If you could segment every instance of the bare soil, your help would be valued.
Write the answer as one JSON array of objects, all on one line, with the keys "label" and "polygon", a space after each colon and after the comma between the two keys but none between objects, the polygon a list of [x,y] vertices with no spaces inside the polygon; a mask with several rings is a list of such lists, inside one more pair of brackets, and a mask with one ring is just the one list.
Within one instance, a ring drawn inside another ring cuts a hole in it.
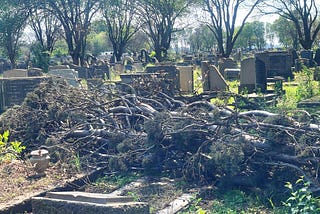
[{"label": "bare soil", "polygon": [[33,169],[30,163],[26,161],[16,160],[10,162],[5,162],[0,164],[0,181],[1,185],[0,192],[0,211],[19,203],[23,202],[31,197],[53,189],[57,187],[61,187],[75,179],[84,175],[81,173],[74,173],[69,171],[62,165],[56,164],[52,165],[45,171],[45,175],[38,175]]}]

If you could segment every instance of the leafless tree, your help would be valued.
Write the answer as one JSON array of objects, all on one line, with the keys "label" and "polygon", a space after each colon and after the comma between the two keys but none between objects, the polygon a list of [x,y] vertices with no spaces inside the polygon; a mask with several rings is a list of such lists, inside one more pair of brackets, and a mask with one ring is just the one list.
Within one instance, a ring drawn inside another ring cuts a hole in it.
[{"label": "leafless tree", "polygon": [[136,5],[137,1],[133,0],[105,0],[103,10],[103,15],[106,21],[107,27],[108,35],[113,47],[114,55],[117,61],[121,60],[122,55],[125,51],[127,44],[134,34],[139,30],[141,26],[139,20],[135,17],[137,17],[137,7]]},{"label": "leafless tree", "polygon": [[73,60],[73,63],[78,65],[84,63],[84,59],[86,46],[86,41],[92,19],[99,10],[101,0],[47,0],[48,5],[48,9],[51,13],[51,14],[56,16],[61,23],[64,30],[65,38],[66,42],[68,46],[69,52]]},{"label": "leafless tree", "polygon": [[173,33],[176,32],[175,26],[177,19],[186,13],[188,8],[191,4],[196,2],[191,0],[140,0],[140,18],[144,21],[145,25],[145,31],[153,43],[153,47],[158,61],[162,61],[166,59],[168,54],[168,50],[170,47],[171,42]]},{"label": "leafless tree", "polygon": [[[263,0],[204,0],[204,9],[210,16],[210,21],[206,22],[208,26],[213,33],[216,40],[218,44],[218,54],[224,57],[229,57],[233,49],[234,45],[236,41],[243,29],[244,25],[250,16],[256,8]],[[236,30],[236,23],[240,23],[240,27]]]},{"label": "leafless tree", "polygon": [[305,49],[311,49],[314,42],[320,30],[319,12],[320,4],[319,0],[274,0],[272,1],[265,1],[263,8],[271,8],[266,13],[272,13],[277,14],[292,22],[298,34],[300,45]]}]

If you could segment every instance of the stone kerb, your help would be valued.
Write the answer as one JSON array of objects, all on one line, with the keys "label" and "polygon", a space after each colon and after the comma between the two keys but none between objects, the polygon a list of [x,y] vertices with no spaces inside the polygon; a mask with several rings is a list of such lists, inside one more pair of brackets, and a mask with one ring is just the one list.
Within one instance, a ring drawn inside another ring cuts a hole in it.
[{"label": "stone kerb", "polygon": [[54,70],[49,70],[48,74],[51,76],[65,79],[70,85],[75,87],[79,87],[78,76],[78,72],[73,69],[56,69]]},{"label": "stone kerb", "polygon": [[5,78],[15,78],[28,77],[28,70],[24,69],[14,69],[12,70],[4,71],[3,76]]},{"label": "stone kerb", "polygon": [[44,197],[36,197],[32,198],[32,210],[34,214],[44,214],[48,213],[53,214],[67,213],[88,214],[94,214],[99,213],[104,214],[145,214],[149,213],[149,204],[142,202],[135,202],[132,197],[122,196],[114,196],[107,194],[92,193],[80,192],[50,192]]}]

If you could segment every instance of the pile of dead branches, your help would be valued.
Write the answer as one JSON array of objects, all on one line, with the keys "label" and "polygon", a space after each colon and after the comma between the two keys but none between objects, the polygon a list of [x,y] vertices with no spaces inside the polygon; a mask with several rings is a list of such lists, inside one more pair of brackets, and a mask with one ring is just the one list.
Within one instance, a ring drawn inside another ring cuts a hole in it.
[{"label": "pile of dead branches", "polygon": [[274,191],[282,187],[286,181],[293,181],[302,175],[310,181],[315,191],[319,189],[320,133],[319,115],[312,115],[304,111],[288,114],[275,113],[259,110],[248,111],[232,110],[226,107],[218,107],[207,101],[199,100],[188,104],[169,96],[157,89],[142,93],[134,87],[124,84],[103,82],[77,88],[68,86],[65,82],[58,80],[51,80],[42,84],[34,92],[29,94],[22,105],[11,108],[1,115],[0,123],[2,130],[10,130],[12,137],[23,142],[29,150],[43,146],[50,148],[55,160],[70,163],[75,156],[80,158],[82,166],[87,168],[106,167],[111,170],[124,171],[135,169],[140,169],[146,172],[169,172],[172,176],[185,177],[187,180],[223,184],[227,186],[243,186],[253,188],[270,188]]}]

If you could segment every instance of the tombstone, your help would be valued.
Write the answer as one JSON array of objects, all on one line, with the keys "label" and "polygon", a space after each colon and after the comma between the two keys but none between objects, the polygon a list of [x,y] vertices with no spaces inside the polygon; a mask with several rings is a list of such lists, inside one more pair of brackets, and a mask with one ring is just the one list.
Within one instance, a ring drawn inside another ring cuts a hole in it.
[{"label": "tombstone", "polygon": [[165,84],[163,84],[163,89],[168,93],[173,94],[177,92],[179,92],[179,71],[175,65],[162,65],[158,66],[150,66],[146,67],[145,72],[150,73],[161,73],[163,76]]},{"label": "tombstone", "polygon": [[40,68],[29,68],[27,72],[28,77],[41,76],[43,76],[43,70]]},{"label": "tombstone", "polygon": [[110,79],[110,70],[109,66],[105,65],[100,65],[102,66],[98,66],[90,67],[88,70],[88,75],[87,77],[88,79],[93,78]]},{"label": "tombstone", "polygon": [[134,60],[133,58],[129,56],[125,56],[126,57],[123,57],[122,64],[124,67],[126,72],[127,71],[132,71],[133,69]]},{"label": "tombstone", "polygon": [[311,50],[303,50],[301,51],[300,52],[300,56],[302,59],[306,59],[307,61],[307,67],[309,67],[313,66],[313,51]]},{"label": "tombstone", "polygon": [[28,75],[28,70],[24,69],[14,69],[12,70],[4,71],[3,76],[5,78],[12,78],[27,77]]},{"label": "tombstone", "polygon": [[69,65],[56,65],[52,66],[49,66],[49,71],[52,70],[57,70],[66,69],[70,69]]},{"label": "tombstone", "polygon": [[1,111],[6,110],[6,109],[15,105],[20,105],[24,100],[27,94],[27,93],[32,92],[42,81],[46,81],[50,78],[43,76],[41,77],[34,77],[12,78],[1,78],[0,81],[0,109]]},{"label": "tombstone", "polygon": [[256,54],[255,57],[255,66],[256,80],[255,89],[260,92],[265,93],[267,89],[267,76],[266,63],[264,62],[268,61],[266,59],[268,55],[262,53],[260,54]]},{"label": "tombstone", "polygon": [[292,58],[291,63],[292,63],[291,66],[292,67],[296,66],[295,65],[296,58],[297,60],[299,57],[295,49],[289,49],[288,52],[290,56],[291,54],[291,60]]},{"label": "tombstone", "polygon": [[240,85],[238,90],[239,92],[243,92],[245,91],[249,93],[251,93],[254,91],[255,87],[256,79],[255,62],[255,58],[247,58],[241,61],[240,78]]},{"label": "tombstone", "polygon": [[231,80],[239,80],[240,76],[240,70],[242,69],[234,68],[226,68],[224,71],[224,75],[225,79],[233,81]]},{"label": "tombstone", "polygon": [[193,64],[193,61],[194,59],[192,55],[185,55],[187,56],[183,56],[183,62],[186,64],[184,65],[189,65]]},{"label": "tombstone", "polygon": [[315,53],[314,59],[314,63],[315,62],[317,66],[320,66],[320,48],[318,48]]},{"label": "tombstone", "polygon": [[220,60],[218,64],[219,70],[221,74],[225,77],[226,77],[225,73],[225,69],[234,69],[238,68],[237,63],[238,62],[236,62],[230,58],[225,58],[224,60],[224,58]]},{"label": "tombstone", "polygon": [[226,81],[223,76],[219,71],[216,66],[212,65],[210,65],[208,61],[203,61],[201,64],[202,75],[203,85],[203,90],[206,91],[225,91],[228,87]]},{"label": "tombstone", "polygon": [[55,77],[59,77],[65,79],[70,85],[75,87],[79,87],[78,76],[78,72],[73,69],[57,69],[53,70],[49,70],[48,74]]},{"label": "tombstone", "polygon": [[69,64],[70,69],[73,69],[78,72],[78,78],[85,79],[89,78],[88,77],[88,71],[87,67],[80,66],[70,63],[72,64]]},{"label": "tombstone", "polygon": [[193,75],[193,66],[178,66],[177,69],[178,69],[179,83],[179,88],[180,92],[185,93],[192,93],[193,91],[194,83],[193,85],[194,80]]},{"label": "tombstone", "polygon": [[256,58],[263,61],[265,67],[267,78],[271,78],[275,76],[281,76],[285,78],[291,77],[292,78],[293,77],[292,68],[291,70],[292,64],[292,56],[286,51],[275,51],[273,52],[260,52],[255,54]]}]

